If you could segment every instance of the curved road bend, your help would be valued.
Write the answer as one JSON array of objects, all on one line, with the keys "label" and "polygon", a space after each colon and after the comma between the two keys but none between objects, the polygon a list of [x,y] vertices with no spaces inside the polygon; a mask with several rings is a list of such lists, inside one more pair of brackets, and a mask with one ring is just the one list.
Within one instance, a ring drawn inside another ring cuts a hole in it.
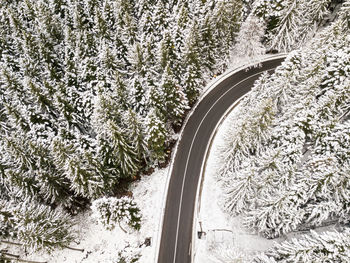
[{"label": "curved road bend", "polygon": [[203,160],[209,139],[217,123],[228,108],[238,99],[249,91],[253,85],[254,81],[265,71],[274,70],[285,59],[279,58],[263,62],[261,68],[252,68],[247,71],[243,69],[225,79],[204,97],[197,107],[188,121],[184,129],[182,138],[179,143],[169,184],[162,230],[158,259],[158,263],[191,263],[191,258],[192,226],[196,193]]}]

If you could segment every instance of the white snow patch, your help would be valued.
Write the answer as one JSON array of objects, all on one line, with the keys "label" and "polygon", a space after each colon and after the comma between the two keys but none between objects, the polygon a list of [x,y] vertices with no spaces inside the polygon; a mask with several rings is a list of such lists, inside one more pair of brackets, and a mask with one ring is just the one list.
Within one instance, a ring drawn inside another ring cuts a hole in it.
[{"label": "white snow patch", "polygon": [[[149,263],[154,261],[155,253],[158,253],[155,241],[159,230],[158,225],[162,210],[163,193],[165,186],[168,168],[155,171],[152,175],[142,177],[141,181],[134,183],[131,187],[135,201],[141,210],[142,218],[142,223],[140,231],[133,231],[129,233],[125,233],[119,228],[109,231],[104,229],[102,225],[98,225],[91,216],[91,210],[77,216],[77,220],[78,244],[71,246],[84,249],[84,252],[74,251],[68,249],[56,250],[51,254],[41,253],[35,253],[25,258],[40,261],[45,261],[49,263],[116,263],[118,258],[118,252],[125,250],[123,255],[128,256],[131,254],[140,254],[139,263]],[[142,245],[146,238],[151,238],[151,246]]]},{"label": "white snow patch", "polygon": [[[206,234],[204,238],[198,239],[198,236],[194,237],[196,246],[195,251],[195,263],[230,262],[236,262],[230,260],[242,260],[238,262],[246,260],[253,254],[267,250],[278,239],[271,240],[261,237],[256,234],[252,233],[243,226],[241,217],[232,218],[220,208],[220,201],[223,194],[220,184],[216,179],[223,161],[220,154],[226,142],[225,138],[230,134],[230,129],[234,124],[238,107],[238,105],[226,118],[218,129],[212,143],[203,177],[202,191],[198,206],[198,222],[201,222],[202,229]],[[200,224],[197,225],[197,232],[200,231]]]}]

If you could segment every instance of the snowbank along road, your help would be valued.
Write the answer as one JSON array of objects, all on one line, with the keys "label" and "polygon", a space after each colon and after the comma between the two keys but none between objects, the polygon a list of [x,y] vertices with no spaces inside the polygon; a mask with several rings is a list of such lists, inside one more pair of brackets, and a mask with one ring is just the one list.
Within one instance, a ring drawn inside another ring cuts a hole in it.
[{"label": "snowbank along road", "polygon": [[221,117],[232,104],[251,89],[255,81],[263,72],[267,71],[272,72],[284,60],[284,56],[273,56],[261,62],[261,67],[244,68],[227,75],[218,82],[214,83],[212,88],[201,100],[189,118],[183,130],[181,139],[178,143],[177,151],[173,161],[173,166],[169,183],[161,237],[159,248],[158,263],[189,263],[192,259],[192,238],[198,238],[192,234],[193,215],[197,189],[200,176],[202,163],[206,152],[206,147],[212,133]]}]

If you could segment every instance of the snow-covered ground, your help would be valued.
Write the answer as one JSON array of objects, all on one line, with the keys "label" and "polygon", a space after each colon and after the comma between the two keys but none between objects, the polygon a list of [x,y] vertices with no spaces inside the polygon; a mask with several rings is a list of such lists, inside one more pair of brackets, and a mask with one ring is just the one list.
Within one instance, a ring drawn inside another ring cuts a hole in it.
[{"label": "snow-covered ground", "polygon": [[[56,250],[50,254],[42,253],[42,254],[22,255],[21,258],[42,262],[57,263],[117,263],[120,257],[119,252],[127,259],[125,262],[131,262],[128,257],[139,254],[141,256],[138,262],[143,263],[152,263],[157,249],[156,241],[158,233],[158,227],[162,209],[165,186],[168,168],[155,171],[151,176],[143,176],[141,181],[135,183],[131,186],[134,198],[140,209],[142,214],[142,226],[140,232],[134,231],[125,234],[119,227],[111,231],[105,230],[102,225],[98,225],[91,216],[91,211],[82,214],[76,219],[78,224],[76,225],[79,244],[71,246],[84,249],[84,252],[69,250],[71,249]],[[151,246],[147,246],[143,245],[146,238],[151,238]],[[8,250],[16,254],[14,245],[8,245]]]},{"label": "snow-covered ground", "polygon": [[213,139],[211,149],[209,153],[203,179],[202,188],[197,208],[197,212],[196,232],[200,231],[200,224],[206,234],[203,238],[199,239],[195,236],[195,263],[201,263],[224,262],[233,262],[227,260],[235,260],[242,262],[254,253],[264,251],[272,245],[273,241],[260,237],[244,228],[240,217],[232,218],[220,208],[220,201],[223,194],[219,183],[216,178],[223,160],[220,156],[222,149],[226,142],[225,137],[230,134],[230,127],[234,126],[233,120],[237,111],[233,109],[222,122],[218,129],[216,134]]}]

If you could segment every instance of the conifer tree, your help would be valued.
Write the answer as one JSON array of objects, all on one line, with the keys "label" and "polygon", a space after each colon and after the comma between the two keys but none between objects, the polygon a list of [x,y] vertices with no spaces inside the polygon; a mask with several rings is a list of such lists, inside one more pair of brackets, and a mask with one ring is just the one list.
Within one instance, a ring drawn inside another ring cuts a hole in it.
[{"label": "conifer tree", "polygon": [[215,48],[214,39],[214,31],[213,27],[211,23],[211,18],[212,14],[208,13],[205,17],[203,21],[201,21],[201,23],[199,27],[199,32],[201,32],[200,37],[200,44],[201,52],[202,54],[201,59],[203,59],[203,65],[207,70],[211,71],[215,68],[214,67],[216,60]]},{"label": "conifer tree", "polygon": [[228,56],[227,52],[233,44],[240,26],[240,21],[242,18],[242,1],[230,0],[219,0],[215,7],[213,11],[212,18],[212,27],[214,30],[213,37],[218,39],[216,46],[215,52],[217,57],[223,58]]},{"label": "conifer tree", "polygon": [[290,263],[295,262],[346,262],[350,260],[349,255],[350,244],[349,231],[347,230],[341,233],[328,231],[323,233],[317,233],[311,230],[311,235],[304,235],[298,239],[294,238],[289,241],[285,241],[280,244],[276,244],[264,254],[260,254],[253,259],[253,262],[259,263],[282,262]]},{"label": "conifer tree", "polygon": [[4,172],[6,176],[6,181],[4,182],[8,188],[12,189],[17,192],[17,195],[23,198],[28,198],[33,197],[39,194],[39,190],[35,176],[35,161],[35,156],[31,155],[27,142],[22,136],[19,136],[23,134],[17,134],[9,138],[2,137],[1,149],[8,154],[2,156],[2,165],[5,166]]},{"label": "conifer tree", "polygon": [[2,238],[10,237],[15,238],[26,248],[28,248],[33,251],[44,250],[52,250],[56,248],[62,248],[67,246],[70,242],[74,240],[74,234],[71,229],[73,222],[71,218],[62,211],[58,210],[52,211],[49,207],[33,203],[27,201],[21,204],[8,203],[8,202],[1,200],[0,206],[1,214],[1,225],[7,226],[7,230],[1,233]]},{"label": "conifer tree", "polygon": [[223,184],[225,184],[225,210],[229,212],[232,215],[237,215],[242,212],[246,210],[255,206],[255,202],[258,195],[258,187],[257,171],[254,171],[250,166],[245,169],[241,169],[226,181],[226,177],[222,179]]},{"label": "conifer tree", "polygon": [[131,80],[129,80],[131,105],[134,110],[142,115],[143,115],[147,112],[148,96],[149,88],[148,81],[149,71],[153,69],[149,68],[147,69],[148,64],[146,52],[144,46],[140,43],[135,43],[129,55],[129,60],[131,64],[131,67],[133,71],[133,76]]},{"label": "conifer tree", "polygon": [[201,58],[199,50],[199,36],[197,30],[197,25],[198,26],[196,22],[194,22],[191,28],[187,38],[184,50],[184,56],[182,64],[185,65],[183,78],[181,78],[181,83],[183,90],[186,95],[188,102],[190,106],[194,104],[198,97],[200,92],[200,88],[202,84],[202,71],[201,67],[202,63],[200,58]]},{"label": "conifer tree", "polygon": [[190,13],[187,1],[186,3],[181,3],[181,5],[178,4],[176,7],[177,10],[175,11],[178,15],[176,19],[176,24],[174,27],[172,35],[173,35],[176,52],[181,54],[184,48],[185,44],[185,37],[188,33],[190,20]]},{"label": "conifer tree", "polygon": [[105,95],[100,94],[95,109],[94,119],[96,130],[98,133],[97,144],[98,142],[98,156],[104,168],[110,172],[112,179],[117,181],[120,177],[129,178],[136,174],[138,168],[138,160],[136,156],[135,150],[131,145],[121,127],[123,118],[118,105],[116,103],[113,99],[113,97],[108,97]]},{"label": "conifer tree", "polygon": [[161,72],[165,71],[165,70],[168,65],[171,69],[171,70],[175,72],[174,74],[178,73],[179,69],[178,70],[177,60],[178,60],[177,56],[174,42],[171,35],[170,36],[170,32],[166,32],[163,37],[162,41],[160,43],[160,53],[159,58],[160,70]]},{"label": "conifer tree", "polygon": [[277,0],[269,2],[269,1],[262,0],[256,2],[255,5],[254,12],[257,16],[265,18],[267,23],[267,29],[270,34],[268,36],[270,48],[287,51],[294,49],[301,46],[307,40],[314,36],[323,20],[329,12],[328,8],[331,1],[329,0],[301,1],[283,1]]},{"label": "conifer tree", "polygon": [[159,108],[158,108],[166,118],[166,119],[171,121],[173,123],[178,124],[181,120],[183,116],[185,111],[188,107],[188,103],[186,98],[175,78],[172,71],[170,66],[167,65],[163,74],[162,79],[160,84],[161,98],[161,104]]},{"label": "conifer tree", "polygon": [[163,121],[162,120],[159,116],[160,116],[159,112],[157,110],[153,110],[149,112],[149,113],[146,120],[146,132],[147,136],[146,138],[150,152],[150,156],[151,160],[154,163],[158,163],[156,162],[162,163],[165,159],[165,153],[166,145],[165,145],[167,137],[167,135],[166,137],[167,131]]},{"label": "conifer tree", "polygon": [[110,162],[113,160],[115,163],[116,167],[120,172],[120,176],[123,178],[129,178],[135,175],[138,169],[138,163],[139,161],[137,157],[137,153],[135,151],[134,147],[130,145],[128,141],[124,137],[122,132],[116,125],[109,121],[108,126],[108,130],[106,135],[108,139],[107,138],[107,143],[109,143],[111,148],[110,156],[106,156],[108,159],[104,161]]},{"label": "conifer tree", "polygon": [[231,56],[231,63],[235,63],[239,58],[250,59],[254,58],[265,53],[265,48],[262,43],[262,39],[265,33],[265,29],[263,21],[251,14],[242,24],[236,40],[237,41],[232,51]]},{"label": "conifer tree", "polygon": [[151,32],[157,42],[163,38],[161,34],[168,28],[169,24],[169,19],[168,15],[169,13],[167,12],[168,8],[167,3],[162,0],[156,0],[154,4],[154,7],[151,14],[152,24],[152,30]]},{"label": "conifer tree", "polygon": [[127,132],[129,141],[131,141],[136,154],[138,159],[141,162],[148,163],[148,156],[149,156],[146,138],[145,128],[146,128],[141,118],[136,112],[131,109],[129,109],[125,116],[126,132]]},{"label": "conifer tree", "polygon": [[111,180],[108,176],[108,173],[104,172],[94,155],[94,151],[89,151],[89,148],[81,148],[80,145],[84,145],[84,143],[77,143],[75,146],[70,139],[69,134],[67,137],[67,131],[62,130],[60,135],[52,140],[51,149],[56,165],[64,174],[69,181],[69,186],[74,195],[71,202],[74,204],[74,197],[78,197],[92,198],[100,196],[110,189]]}]

